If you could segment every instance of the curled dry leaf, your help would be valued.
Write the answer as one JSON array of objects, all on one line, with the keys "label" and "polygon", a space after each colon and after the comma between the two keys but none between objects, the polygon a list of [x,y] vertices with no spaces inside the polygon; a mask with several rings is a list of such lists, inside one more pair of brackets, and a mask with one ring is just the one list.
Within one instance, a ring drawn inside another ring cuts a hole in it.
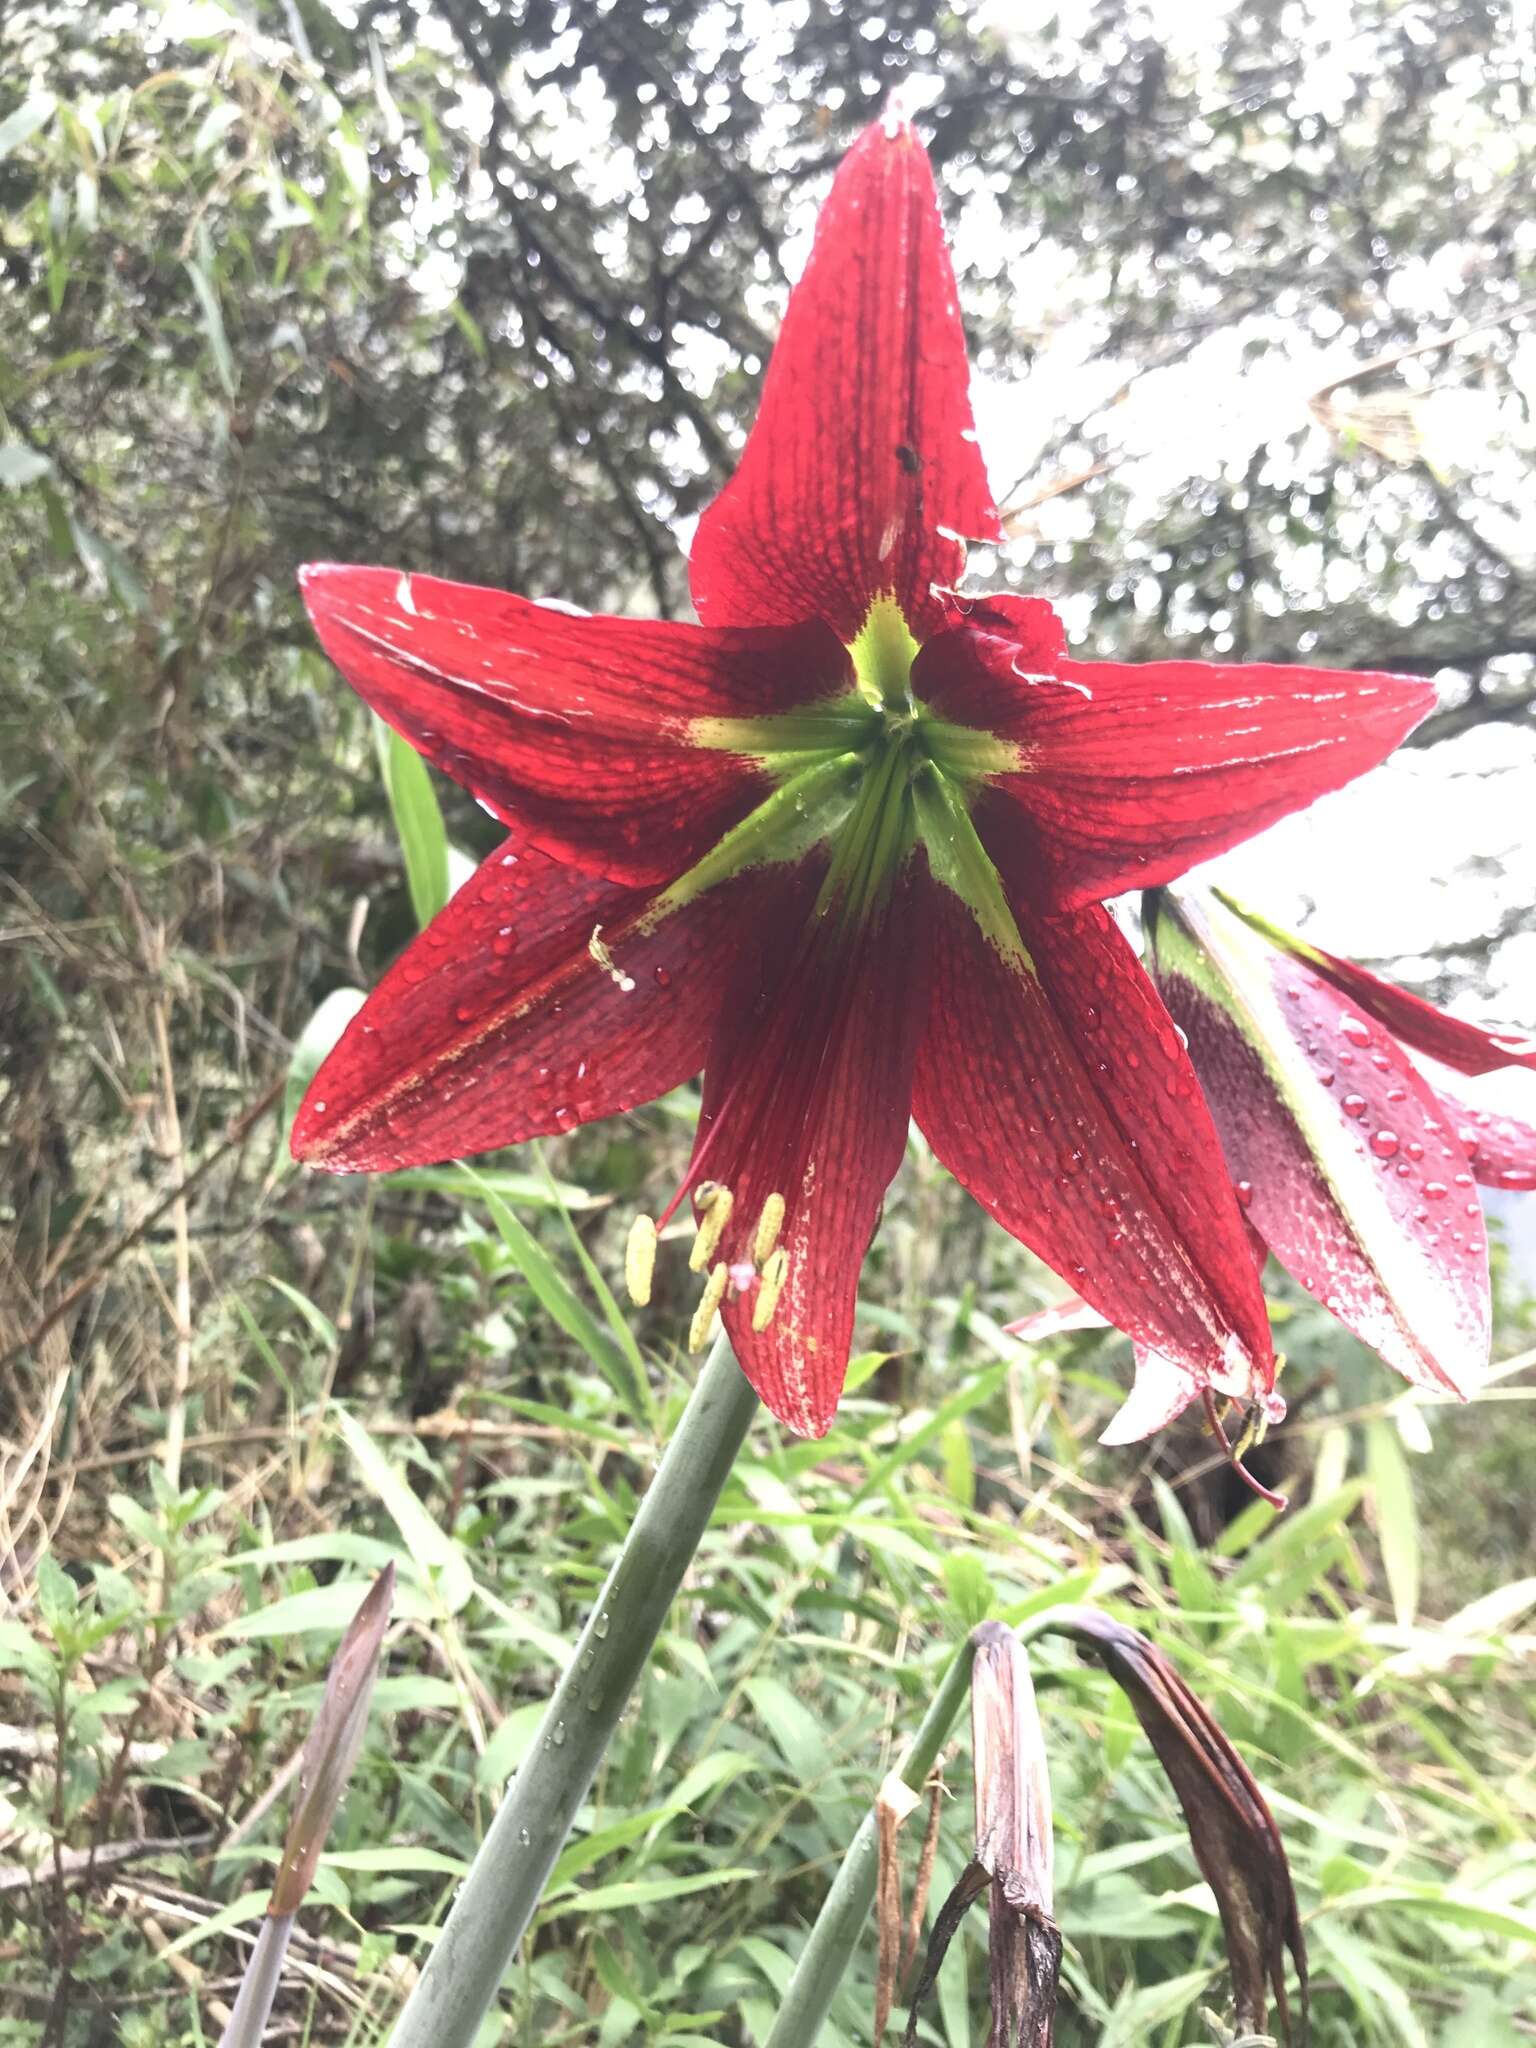
[{"label": "curled dry leaf", "polygon": [[1062,1940],[1053,1920],[1053,1853],[1050,1794],[1045,1751],[1025,1650],[1012,1631],[992,1621],[973,1632],[976,1651],[972,1677],[972,1727],[975,1776],[975,1852],[956,1887],[938,1914],[921,1978],[912,1998],[906,2037],[908,2048],[915,2042],[918,2013],[969,1905],[985,1891],[989,1899],[991,2028],[986,2048],[1052,2048]]},{"label": "curled dry leaf", "polygon": [[1272,1993],[1286,2041],[1293,2039],[1285,1982],[1284,1951],[1289,1948],[1297,1972],[1301,2007],[1300,2037],[1305,2040],[1308,2012],[1308,1979],[1305,1947],[1294,1890],[1280,1833],[1255,1780],[1213,1717],[1160,1650],[1140,1632],[1089,1609],[1067,1608],[1053,1611],[1048,1627],[1091,1648],[1127,1695],[1180,1801],[1198,1866],[1215,1895],[1225,1934],[1238,2029],[1262,2034],[1266,2021],[1267,1991]]}]

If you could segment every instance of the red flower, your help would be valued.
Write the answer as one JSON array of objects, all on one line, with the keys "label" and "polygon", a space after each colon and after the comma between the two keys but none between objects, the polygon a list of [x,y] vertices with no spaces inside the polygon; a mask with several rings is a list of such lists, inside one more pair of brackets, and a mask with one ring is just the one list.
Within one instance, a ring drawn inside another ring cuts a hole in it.
[{"label": "red flower", "polygon": [[1461,1105],[1421,1072],[1411,1053],[1474,1075],[1502,1066],[1536,1067],[1536,1043],[1519,1035],[1494,1033],[1446,1014],[1413,995],[1264,921],[1216,892],[1158,890],[1145,899],[1149,957],[1161,994],[1186,1036],[1240,1197],[1259,1241],[1350,1330],[1411,1382],[1463,1398],[1478,1387],[1489,1358],[1489,1281],[1483,1218],[1474,1185],[1536,1189],[1536,1131],[1507,1116]]},{"label": "red flower", "polygon": [[1420,680],[1291,668],[1077,662],[1045,602],[956,596],[966,537],[1000,537],[970,414],[963,335],[930,170],[912,129],[893,122],[866,131],[838,172],[767,376],[759,418],[734,478],[701,522],[689,565],[701,626],[597,616],[391,570],[322,566],[302,572],[319,637],[353,686],[422,752],[506,821],[511,835],[386,976],[315,1080],[293,1130],[296,1154],[335,1171],[382,1169],[501,1146],[632,1108],[704,1069],[703,1113],[689,1177],[711,1284],[743,1366],[776,1416],[808,1435],[829,1427],[846,1368],[859,1269],[914,1114],[937,1154],[996,1217],[1126,1330],[1236,1393],[1268,1388],[1274,1369],[1262,1296],[1216,1136],[1179,1037],[1099,899],[1174,876],[1378,762],[1433,703]]}]

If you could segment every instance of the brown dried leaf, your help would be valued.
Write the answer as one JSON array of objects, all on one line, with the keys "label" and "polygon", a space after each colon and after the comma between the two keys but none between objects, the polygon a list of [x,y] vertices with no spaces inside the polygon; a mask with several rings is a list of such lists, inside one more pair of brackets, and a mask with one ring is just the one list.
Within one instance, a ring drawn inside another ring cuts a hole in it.
[{"label": "brown dried leaf", "polygon": [[299,1790],[267,1912],[274,1918],[295,1914],[309,1889],[332,1821],[362,1745],[369,1704],[391,1606],[395,1575],[391,1562],[364,1597],[331,1662],[323,1697],[306,1741],[300,1767]]},{"label": "brown dried leaf", "polygon": [[1090,1646],[1127,1695],[1180,1801],[1197,1862],[1216,1898],[1224,1928],[1238,2029],[1262,2034],[1266,2018],[1266,1986],[1272,1993],[1286,2041],[1293,2039],[1283,1964],[1287,1947],[1296,1967],[1301,2003],[1300,2035],[1304,2041],[1308,2022],[1308,1979],[1305,1946],[1295,1895],[1280,1833],[1255,1780],[1213,1717],[1160,1650],[1137,1631],[1089,1609],[1065,1608],[1053,1611],[1047,1627]]},{"label": "brown dried leaf", "polygon": [[987,2048],[1052,2048],[1062,1939],[1052,1919],[1053,1850],[1049,1785],[1044,1747],[1025,1650],[1011,1630],[990,1621],[974,1630],[975,1658],[972,1674],[972,1730],[975,1765],[975,1856],[937,1917],[921,1980],[911,2001],[906,2043],[915,2042],[918,2012],[969,1905],[986,1890],[989,1899],[991,2028]]}]

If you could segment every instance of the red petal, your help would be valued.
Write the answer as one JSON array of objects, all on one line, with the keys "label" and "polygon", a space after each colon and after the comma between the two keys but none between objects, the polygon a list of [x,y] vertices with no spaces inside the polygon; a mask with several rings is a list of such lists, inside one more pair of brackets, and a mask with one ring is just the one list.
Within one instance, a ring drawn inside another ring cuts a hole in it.
[{"label": "red petal", "polygon": [[1433,688],[1419,678],[1258,665],[1085,663],[1058,654],[1048,622],[1036,611],[985,600],[921,650],[911,677],[915,694],[949,720],[988,731],[1021,749],[1021,769],[995,779],[1027,814],[1036,835],[1039,865],[1057,906],[1068,908],[1175,877],[1377,764],[1436,703]]},{"label": "red petal", "polygon": [[[1003,1225],[1079,1288],[1084,1298],[1141,1344],[1171,1356],[1199,1382],[1243,1392],[1273,1384],[1272,1351],[1262,1293],[1222,1154],[1185,1052],[1140,965],[1102,906],[1058,918],[1034,910],[1016,855],[998,862],[1035,974],[1016,971],[989,945],[961,901],[939,887],[932,1010],[915,1071],[914,1114],[942,1161]],[[982,836],[997,861],[1001,835],[982,821]]]},{"label": "red petal", "polygon": [[764,384],[758,417],[734,477],[700,522],[689,565],[699,616],[712,625],[787,624],[819,615],[852,642],[875,596],[891,591],[918,632],[939,622],[930,585],[956,581],[965,559],[958,535],[996,539],[1000,531],[972,426],[965,344],[932,175],[923,148],[910,126],[869,128],[845,157],[821,213],[809,262],[791,297]]},{"label": "red petal", "polygon": [[[740,921],[753,915],[766,880],[761,869],[709,890],[641,937],[632,928],[654,893],[584,876],[514,836],[486,861],[382,980],[315,1077],[295,1122],[294,1155],[332,1171],[384,1170],[458,1157],[554,1132],[646,1102],[699,1071],[734,954]],[[631,986],[622,988],[588,948],[598,925],[617,971]]]},{"label": "red petal", "polygon": [[1466,1394],[1487,1366],[1489,1322],[1488,1278],[1482,1219],[1466,1158],[1450,1116],[1389,1033],[1365,1023],[1354,1004],[1298,960],[1263,945],[1215,901],[1164,892],[1147,906],[1159,985],[1188,1038],[1234,1177],[1245,1184],[1249,1215],[1263,1240],[1300,1283],[1398,1371],[1418,1385]]},{"label": "red petal", "polygon": [[300,572],[305,599],[322,644],[355,689],[426,757],[547,850],[616,881],[655,882],[671,878],[707,849],[763,792],[762,776],[738,756],[698,747],[690,738],[690,720],[778,712],[846,688],[852,675],[846,652],[824,626],[733,634],[670,622],[578,615],[501,592],[378,568],[313,565]]},{"label": "red petal", "polygon": [[860,1268],[877,1224],[881,1200],[905,1153],[915,1045],[925,1008],[925,916],[910,862],[885,907],[856,922],[811,912],[824,864],[806,862],[792,893],[756,922],[710,1046],[696,1160],[734,1195],[731,1225],[716,1256],[738,1266],[751,1259],[756,1228],[769,1194],[781,1193],[787,1206],[779,1242],[788,1254],[787,1272],[776,1312],[765,1332],[750,1327],[756,1291],[728,1296],[723,1317],[744,1370],[774,1415],[799,1434],[819,1437],[830,1427],[846,1373]]},{"label": "red petal", "polygon": [[1518,1031],[1497,1032],[1449,1015],[1419,997],[1353,963],[1314,946],[1298,936],[1271,924],[1225,896],[1221,899],[1258,932],[1338,988],[1408,1046],[1463,1074],[1475,1075],[1514,1065],[1536,1070],[1536,1045],[1529,1033]]},{"label": "red petal", "polygon": [[1465,1102],[1437,1087],[1435,1091],[1441,1108],[1458,1137],[1477,1181],[1484,1186],[1509,1192],[1536,1192],[1536,1128],[1502,1111]]}]

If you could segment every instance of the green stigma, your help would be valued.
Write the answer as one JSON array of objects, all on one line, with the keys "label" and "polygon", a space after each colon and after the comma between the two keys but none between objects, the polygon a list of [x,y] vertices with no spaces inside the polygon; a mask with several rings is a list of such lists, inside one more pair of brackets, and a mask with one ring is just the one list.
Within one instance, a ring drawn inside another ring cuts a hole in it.
[{"label": "green stigma", "polygon": [[877,915],[917,845],[923,844],[933,877],[963,898],[992,944],[1016,967],[1028,964],[993,867],[970,821],[970,810],[989,779],[1026,769],[1021,748],[983,729],[952,723],[914,695],[911,681],[920,646],[899,604],[889,595],[875,599],[849,648],[855,687],[783,714],[694,720],[689,730],[694,745],[752,757],[771,788],[759,806],[706,857],[662,895],[648,916],[653,919],[742,868],[791,862],[823,843],[831,856],[816,912],[856,923]]},{"label": "green stigma", "polygon": [[891,595],[874,599],[861,630],[850,647],[858,689],[871,704],[893,708],[910,703],[910,674],[919,646],[898,603]]}]

